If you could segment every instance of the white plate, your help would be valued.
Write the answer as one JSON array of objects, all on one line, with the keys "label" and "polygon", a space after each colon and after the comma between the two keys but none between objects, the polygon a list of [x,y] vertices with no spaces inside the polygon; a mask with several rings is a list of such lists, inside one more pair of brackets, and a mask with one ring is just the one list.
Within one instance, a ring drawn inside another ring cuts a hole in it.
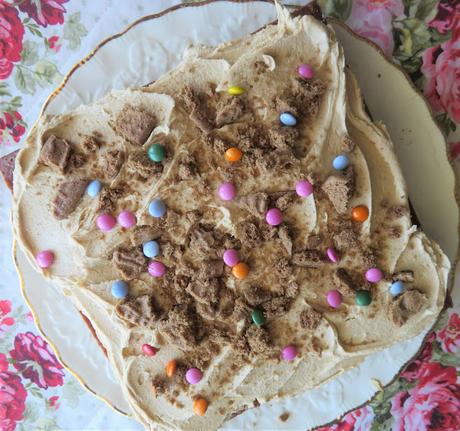
[{"label": "white plate", "polygon": [[[216,44],[246,35],[276,18],[273,6],[261,1],[238,3],[221,1],[203,5],[191,5],[171,11],[161,16],[150,16],[139,21],[125,32],[104,42],[89,58],[70,73],[59,92],[52,95],[43,109],[46,114],[61,113],[96,100],[111,90],[143,85],[154,80],[179,63],[184,48],[191,43]],[[358,77],[368,106],[375,119],[383,121],[388,127],[408,183],[411,199],[424,230],[437,241],[452,260],[457,256],[459,211],[455,198],[455,178],[447,157],[444,137],[435,123],[421,95],[417,93],[401,70],[393,66],[372,46],[335,22],[338,37],[344,46],[347,62]],[[329,422],[370,399],[378,389],[372,381],[377,380],[384,385],[389,383],[420,347],[424,334],[367,357],[361,365],[318,388],[295,398],[267,404],[259,408],[247,411],[226,424],[225,429],[241,429],[250,426],[256,429],[305,429]],[[16,260],[23,278],[23,293],[34,313],[37,324],[64,364],[92,392],[123,413],[130,411],[100,349],[78,313],[65,298],[30,267],[22,253],[17,249]],[[286,411],[291,412],[286,422],[279,421],[278,416]]]}]

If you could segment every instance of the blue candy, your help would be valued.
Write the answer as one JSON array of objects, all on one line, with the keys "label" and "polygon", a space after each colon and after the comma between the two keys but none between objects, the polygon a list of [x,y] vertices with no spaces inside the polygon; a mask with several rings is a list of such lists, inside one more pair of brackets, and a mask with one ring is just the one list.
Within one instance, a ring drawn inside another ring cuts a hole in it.
[{"label": "blue candy", "polygon": [[129,286],[126,282],[121,280],[118,280],[112,283],[111,292],[114,297],[118,299],[121,299],[126,297],[128,293]]},{"label": "blue candy", "polygon": [[97,196],[101,190],[102,186],[102,183],[98,180],[92,180],[88,185],[86,189],[86,193],[91,197],[93,198]]},{"label": "blue candy", "polygon": [[401,281],[396,281],[392,283],[390,287],[390,292],[392,295],[393,296],[397,296],[403,293],[405,288],[404,283]]},{"label": "blue candy", "polygon": [[342,170],[346,168],[349,164],[349,158],[345,155],[341,154],[341,155],[336,156],[332,163],[334,169],[338,170]]},{"label": "blue candy", "polygon": [[161,199],[154,199],[149,205],[148,210],[151,216],[152,216],[156,218],[163,217],[166,212],[166,207],[164,203]]},{"label": "blue candy", "polygon": [[294,126],[297,124],[297,120],[295,117],[295,116],[288,112],[285,112],[280,115],[279,119],[282,124],[286,126]]},{"label": "blue candy", "polygon": [[152,240],[147,242],[143,244],[143,253],[146,257],[151,258],[153,258],[157,256],[159,252],[159,245],[156,241]]}]

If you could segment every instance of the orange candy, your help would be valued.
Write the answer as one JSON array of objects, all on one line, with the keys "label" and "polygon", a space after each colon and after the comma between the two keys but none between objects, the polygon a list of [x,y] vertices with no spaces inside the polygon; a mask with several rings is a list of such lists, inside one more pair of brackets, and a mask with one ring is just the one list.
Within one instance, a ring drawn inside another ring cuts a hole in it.
[{"label": "orange candy", "polygon": [[242,151],[239,149],[235,147],[230,147],[225,153],[225,157],[227,161],[232,162],[236,162],[240,160],[242,156]]},{"label": "orange candy", "polygon": [[238,279],[242,279],[246,278],[249,272],[249,268],[247,264],[243,262],[239,262],[232,268],[232,272],[234,276]]},{"label": "orange candy", "polygon": [[369,217],[369,211],[367,207],[365,206],[358,206],[353,208],[351,213],[353,221],[362,223],[363,222]]},{"label": "orange candy", "polygon": [[177,367],[177,362],[176,360],[172,360],[168,362],[166,366],[166,373],[167,377],[171,377],[175,374]]},{"label": "orange candy", "polygon": [[195,399],[193,403],[193,409],[196,415],[203,416],[204,416],[206,412],[208,407],[208,403],[205,399],[201,398],[197,398],[199,399]]}]

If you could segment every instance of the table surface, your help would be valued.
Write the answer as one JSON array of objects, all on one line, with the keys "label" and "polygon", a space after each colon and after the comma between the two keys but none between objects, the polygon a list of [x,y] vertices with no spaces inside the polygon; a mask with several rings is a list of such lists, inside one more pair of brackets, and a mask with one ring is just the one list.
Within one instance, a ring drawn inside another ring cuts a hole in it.
[{"label": "table surface", "polygon": [[[159,11],[178,2],[173,0],[97,0],[34,0],[12,1],[0,0],[0,156],[19,148],[43,101],[70,68],[104,38],[121,30],[136,18]],[[12,237],[9,219],[11,196],[4,184],[0,185],[0,259],[0,430],[141,430],[137,423],[114,412],[103,402],[85,391],[71,374],[62,368],[45,340],[41,337],[21,296],[11,254]],[[460,169],[460,130],[454,131],[460,120],[460,0],[320,0],[323,11],[344,21],[358,33],[378,44],[387,56],[403,66],[415,84],[425,95],[448,138],[449,148],[456,170]],[[348,414],[337,423],[320,430],[460,430],[460,303],[452,308],[444,312],[434,332],[428,339],[419,355],[390,386],[379,392],[369,404]],[[293,0],[288,4],[302,4],[306,2]]]}]

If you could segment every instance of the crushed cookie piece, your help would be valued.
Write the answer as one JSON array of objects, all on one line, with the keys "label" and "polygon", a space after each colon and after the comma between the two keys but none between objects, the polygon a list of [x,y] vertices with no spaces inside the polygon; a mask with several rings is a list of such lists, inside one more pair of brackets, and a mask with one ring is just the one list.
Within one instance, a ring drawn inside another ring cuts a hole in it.
[{"label": "crushed cookie piece", "polygon": [[58,186],[57,192],[52,202],[53,210],[53,214],[57,220],[61,220],[67,218],[75,210],[83,195],[86,189],[88,182],[87,180],[77,179],[73,179],[60,182]]},{"label": "crushed cookie piece", "polygon": [[322,236],[318,234],[309,234],[306,242],[307,248],[312,249],[319,247],[323,240]]},{"label": "crushed cookie piece", "polygon": [[396,239],[401,237],[402,233],[402,230],[400,226],[390,226],[388,230],[388,237],[392,239]]},{"label": "crushed cookie piece", "polygon": [[288,278],[292,275],[293,271],[293,269],[289,262],[290,261],[286,258],[282,257],[278,259],[277,260],[275,264],[275,270],[280,277],[284,279]]},{"label": "crushed cookie piece", "polygon": [[287,313],[292,303],[292,299],[284,297],[275,297],[263,303],[261,306],[264,312],[265,317],[268,319],[276,318],[281,316]]},{"label": "crushed cookie piece", "polygon": [[200,224],[198,225],[191,231],[190,236],[189,248],[195,253],[197,253],[200,257],[204,257],[210,254],[215,251],[215,247],[217,242],[214,236],[212,231],[207,229],[205,226]]},{"label": "crushed cookie piece", "polygon": [[156,124],[156,118],[151,114],[139,108],[127,105],[122,110],[116,119],[114,125],[115,131],[121,135],[133,145],[141,146],[144,144],[154,128]]},{"label": "crushed cookie piece", "polygon": [[292,127],[283,127],[279,125],[275,125],[268,130],[268,135],[271,143],[275,148],[282,149],[290,148],[291,149],[294,147],[299,136],[299,133],[297,129]]},{"label": "crushed cookie piece", "polygon": [[248,345],[251,352],[255,354],[262,354],[267,353],[272,350],[269,333],[265,328],[259,327],[255,325],[250,325],[245,333],[245,337]]},{"label": "crushed cookie piece", "polygon": [[300,326],[305,329],[314,330],[318,327],[322,319],[322,314],[314,309],[312,308],[305,308],[300,314]]},{"label": "crushed cookie piece", "polygon": [[144,255],[140,247],[135,247],[128,249],[121,247],[114,251],[112,260],[115,266],[126,279],[131,280],[139,277],[142,272],[146,272],[147,268],[147,263],[148,259]]},{"label": "crushed cookie piece", "polygon": [[102,144],[100,140],[95,136],[84,136],[82,143],[83,150],[86,152],[93,153],[95,152],[100,148]]},{"label": "crushed cookie piece", "polygon": [[287,298],[296,298],[299,292],[299,286],[297,282],[293,281],[290,281],[286,286],[284,290],[284,293]]},{"label": "crushed cookie piece", "polygon": [[296,101],[297,106],[301,112],[314,118],[318,113],[321,97],[327,89],[326,84],[318,79],[306,80],[298,78],[293,79],[293,86],[292,93]]},{"label": "crushed cookie piece", "polygon": [[244,297],[249,305],[254,306],[260,305],[262,303],[272,298],[270,292],[258,286],[250,286],[244,289]]},{"label": "crushed cookie piece", "polygon": [[207,279],[219,277],[223,275],[224,264],[222,259],[215,260],[210,260],[202,262],[198,274],[201,279]]},{"label": "crushed cookie piece", "polygon": [[396,205],[390,207],[386,209],[387,214],[390,219],[396,219],[401,217],[407,214],[408,210],[406,206],[402,205]]},{"label": "crushed cookie piece", "polygon": [[324,256],[319,251],[315,250],[305,250],[294,254],[292,258],[292,263],[295,265],[308,268],[318,268],[326,264],[326,260]]},{"label": "crushed cookie piece", "polygon": [[70,156],[69,161],[69,170],[72,171],[81,168],[88,160],[88,156],[85,154],[73,152]]},{"label": "crushed cookie piece", "polygon": [[131,244],[135,247],[139,246],[147,242],[158,238],[161,233],[159,229],[155,227],[147,225],[138,225],[130,230],[130,236]]},{"label": "crushed cookie piece", "polygon": [[[270,149],[271,145],[270,140],[267,133],[266,127],[260,124],[254,123],[246,124],[239,127],[236,132],[238,147],[245,152],[250,149]],[[263,155],[263,152],[260,154]]]},{"label": "crushed cookie piece", "polygon": [[251,311],[251,309],[248,305],[244,300],[243,298],[239,297],[237,297],[234,304],[234,307],[232,315],[232,319],[234,322],[238,322],[248,317]]},{"label": "crushed cookie piece", "polygon": [[293,191],[286,191],[288,192],[283,192],[281,196],[277,198],[274,206],[282,211],[286,211],[291,204],[293,203],[297,196],[295,192]]},{"label": "crushed cookie piece", "polygon": [[353,280],[349,273],[343,268],[337,268],[333,273],[333,281],[337,290],[343,295],[345,296],[353,294],[355,287]]},{"label": "crushed cookie piece", "polygon": [[352,247],[356,246],[358,241],[355,232],[350,228],[344,228],[338,233],[333,237],[336,247],[340,250],[345,250]]},{"label": "crushed cookie piece", "polygon": [[182,180],[187,180],[192,178],[196,176],[197,174],[197,167],[196,160],[192,155],[188,154],[187,155],[187,156],[181,160],[179,164],[178,171],[178,178]]},{"label": "crushed cookie piece", "polygon": [[281,243],[289,256],[293,255],[292,254],[292,251],[293,245],[289,231],[289,230],[286,225],[282,225],[278,230],[278,236]]},{"label": "crushed cookie piece", "polygon": [[403,270],[393,274],[392,277],[393,281],[401,281],[405,283],[412,283],[414,280],[414,274],[412,270]]},{"label": "crushed cookie piece", "polygon": [[141,151],[137,152],[133,152],[129,154],[127,162],[127,170],[134,174],[138,175],[144,179],[147,179],[153,177],[158,176],[162,173],[163,169],[163,163],[158,163],[152,162],[149,158],[146,151]]},{"label": "crushed cookie piece", "polygon": [[64,139],[59,138],[54,135],[50,135],[45,142],[42,147],[40,153],[40,161],[46,165],[50,167],[55,168],[61,173],[65,173],[72,151],[72,150],[68,142]]},{"label": "crushed cookie piece", "polygon": [[321,188],[325,193],[337,212],[340,214],[344,214],[347,210],[349,201],[354,192],[355,184],[355,176],[353,167],[349,166],[343,173],[338,173],[330,175],[324,182]]},{"label": "crushed cookie piece", "polygon": [[161,312],[154,302],[153,296],[146,294],[135,297],[130,297],[118,303],[115,309],[118,316],[136,326],[149,327],[153,327],[161,316]]},{"label": "crushed cookie piece", "polygon": [[214,278],[215,279],[197,279],[190,283],[186,287],[186,291],[197,301],[201,303],[209,305],[216,304],[219,299],[219,293],[221,288],[219,280]]},{"label": "crushed cookie piece", "polygon": [[252,193],[248,195],[243,196],[239,199],[239,203],[243,206],[242,207],[248,211],[253,215],[257,217],[264,217],[266,212],[268,208],[268,195],[263,192],[255,192],[257,193]]},{"label": "crushed cookie piece", "polygon": [[98,205],[97,212],[102,212],[113,213],[116,208],[116,204],[119,199],[122,198],[125,192],[125,188],[121,186],[112,188],[104,187],[101,191],[99,195]]},{"label": "crushed cookie piece", "polygon": [[250,247],[254,247],[258,246],[262,243],[263,239],[262,235],[258,228],[254,223],[248,222],[243,222],[239,227],[239,235],[242,242]]},{"label": "crushed cookie piece", "polygon": [[167,385],[166,384],[165,380],[161,377],[158,376],[153,379],[151,383],[153,395],[157,398],[162,395],[165,394]]},{"label": "crushed cookie piece", "polygon": [[214,129],[214,125],[212,121],[208,118],[206,110],[204,105],[201,100],[201,97],[190,87],[186,87],[182,95],[183,100],[186,107],[189,112],[189,117],[202,132],[206,134],[210,133]]},{"label": "crushed cookie piece", "polygon": [[282,422],[286,422],[289,419],[290,415],[290,413],[288,412],[284,412],[279,416],[279,420]]},{"label": "crushed cookie piece", "polygon": [[104,168],[105,177],[108,179],[112,179],[116,177],[122,166],[124,161],[124,155],[123,151],[119,150],[112,150],[107,152],[105,158],[106,164]]},{"label": "crushed cookie piece", "polygon": [[410,290],[406,291],[391,303],[389,311],[390,318],[396,325],[401,326],[413,315],[418,313],[423,307],[427,299],[425,295],[417,290]]},{"label": "crushed cookie piece", "polygon": [[355,147],[355,144],[351,138],[348,134],[344,134],[342,138],[340,146],[341,150],[348,153],[353,151]]},{"label": "crushed cookie piece", "polygon": [[254,68],[257,74],[265,73],[269,67],[265,61],[262,60],[258,60],[254,62]]},{"label": "crushed cookie piece", "polygon": [[187,219],[191,224],[195,224],[196,223],[202,218],[202,214],[200,211],[196,210],[191,210],[193,211],[188,211],[185,215]]},{"label": "crushed cookie piece", "polygon": [[224,95],[217,105],[216,112],[216,127],[220,128],[225,125],[232,123],[238,120],[243,114],[245,109],[245,105],[242,97],[237,97]]}]

